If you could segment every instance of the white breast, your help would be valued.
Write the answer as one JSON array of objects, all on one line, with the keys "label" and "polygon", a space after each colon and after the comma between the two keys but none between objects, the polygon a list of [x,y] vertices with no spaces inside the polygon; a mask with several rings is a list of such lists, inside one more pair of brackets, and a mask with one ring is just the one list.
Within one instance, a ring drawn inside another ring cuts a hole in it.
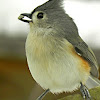
[{"label": "white breast", "polygon": [[71,50],[72,45],[66,40],[62,41],[56,39],[52,39],[52,42],[49,36],[49,38],[42,38],[41,36],[35,35],[31,33],[30,32],[27,38],[26,45],[26,54],[29,67],[31,73],[33,77],[38,84],[45,89],[47,89],[49,88],[51,92],[56,93],[62,92],[65,91],[72,91],[76,89],[80,86],[80,82],[85,82],[87,79],[89,74],[88,74],[84,71],[82,70],[85,70],[80,67],[81,63],[77,56],[76,58],[75,55],[72,55]]}]

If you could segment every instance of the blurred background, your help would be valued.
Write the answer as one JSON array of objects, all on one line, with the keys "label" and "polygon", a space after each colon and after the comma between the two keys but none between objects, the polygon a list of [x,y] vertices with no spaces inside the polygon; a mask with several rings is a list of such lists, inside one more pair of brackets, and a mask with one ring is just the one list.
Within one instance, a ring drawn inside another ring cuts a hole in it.
[{"label": "blurred background", "polygon": [[[25,55],[25,43],[26,37],[29,31],[29,25],[18,20],[18,16],[22,13],[27,12],[31,12],[34,8],[48,0],[2,0],[0,2],[0,100],[35,100],[36,97],[40,95],[43,90],[40,86],[39,87],[33,79],[29,71]],[[95,54],[97,58],[97,59],[100,66],[100,0],[65,0],[63,5],[66,12],[68,14],[73,18],[78,27],[80,36],[81,36],[86,43],[91,47]],[[56,100],[58,98],[60,98],[66,95],[67,94],[54,95],[49,93],[44,100]],[[49,96],[51,97],[48,99],[47,98]]]}]

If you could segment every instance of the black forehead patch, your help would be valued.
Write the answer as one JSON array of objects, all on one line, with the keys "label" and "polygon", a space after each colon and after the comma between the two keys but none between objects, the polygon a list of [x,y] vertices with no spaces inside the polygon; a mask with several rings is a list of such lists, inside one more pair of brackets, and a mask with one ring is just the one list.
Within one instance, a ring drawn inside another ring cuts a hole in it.
[{"label": "black forehead patch", "polygon": [[31,16],[36,10],[35,8],[31,13]]}]

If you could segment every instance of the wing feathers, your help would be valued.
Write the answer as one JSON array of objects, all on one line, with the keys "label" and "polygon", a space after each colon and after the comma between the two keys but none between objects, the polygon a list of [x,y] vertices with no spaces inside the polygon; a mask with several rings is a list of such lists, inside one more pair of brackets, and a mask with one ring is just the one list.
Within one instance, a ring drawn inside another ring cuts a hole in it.
[{"label": "wing feathers", "polygon": [[[91,75],[95,76],[96,77],[100,76],[99,75],[98,70],[98,66],[96,58],[93,52],[88,46],[81,38],[82,37],[76,36],[73,36],[77,38],[75,38],[71,37],[70,40],[68,36],[67,39],[67,41],[68,39],[70,43],[74,46],[75,50],[77,53],[79,55],[89,62],[89,63],[91,67]],[[75,35],[76,35],[76,34],[75,33]]]}]

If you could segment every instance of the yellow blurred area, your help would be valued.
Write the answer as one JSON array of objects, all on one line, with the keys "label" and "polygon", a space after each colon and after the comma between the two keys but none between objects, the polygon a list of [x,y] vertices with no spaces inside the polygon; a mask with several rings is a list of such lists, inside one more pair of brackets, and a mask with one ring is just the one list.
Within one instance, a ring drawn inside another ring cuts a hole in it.
[{"label": "yellow blurred area", "polygon": [[34,82],[28,70],[28,67],[26,65],[26,61],[10,60],[12,59],[8,60],[10,59],[0,59],[0,100],[29,100],[27,99],[29,96],[29,94],[34,86]]}]

